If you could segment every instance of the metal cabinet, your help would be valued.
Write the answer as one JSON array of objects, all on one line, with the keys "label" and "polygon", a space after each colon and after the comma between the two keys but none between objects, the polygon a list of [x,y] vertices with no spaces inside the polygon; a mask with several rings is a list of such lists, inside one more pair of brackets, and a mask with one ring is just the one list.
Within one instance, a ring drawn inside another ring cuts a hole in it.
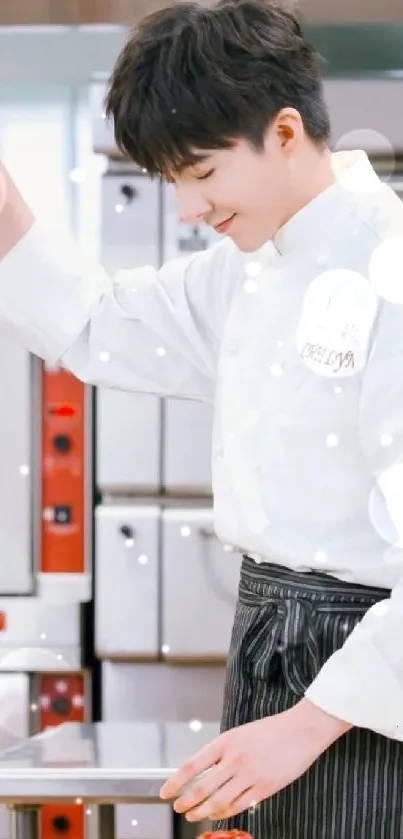
[{"label": "metal cabinet", "polygon": [[160,262],[160,183],[139,173],[119,169],[119,172],[109,171],[103,176],[101,192],[101,237],[102,263],[111,274],[122,269],[130,269],[146,265],[158,266]]},{"label": "metal cabinet", "polygon": [[[29,705],[30,699],[29,678],[26,674],[18,673],[0,675],[0,752],[17,745],[22,740],[29,736]],[[6,839],[10,833],[10,815],[8,809],[0,805],[0,839]]]},{"label": "metal cabinet", "polygon": [[193,660],[225,659],[228,651],[237,595],[241,557],[220,544],[213,531],[213,515],[211,509],[166,509],[163,514],[162,539],[162,650],[166,659]]},{"label": "metal cabinet", "polygon": [[135,805],[120,805],[115,808],[115,835],[116,839],[128,839],[128,837],[135,839],[172,839],[173,833],[172,827],[173,823],[172,812],[170,805],[158,804],[139,803]]},{"label": "metal cabinet", "polygon": [[70,670],[81,667],[81,616],[80,605],[71,603],[52,605],[47,601],[34,597],[16,597],[12,598],[0,598],[0,671],[41,672]]},{"label": "metal cabinet", "polygon": [[128,505],[101,505],[96,509],[95,594],[95,643],[97,656],[101,658],[152,658],[158,656],[158,600],[160,511],[158,507],[134,506]]},{"label": "metal cabinet", "polygon": [[10,329],[1,322],[0,337],[0,389],[3,395],[0,416],[0,516],[1,534],[0,557],[0,594],[29,594],[33,589],[32,524],[31,499],[35,497],[33,486],[35,479],[31,443],[32,403],[31,404],[32,363],[30,354],[17,344]]},{"label": "metal cabinet", "polygon": [[151,395],[124,393],[98,388],[97,419],[97,486],[102,493],[121,494],[132,492],[157,495],[161,486],[160,464],[161,458],[161,400]]},{"label": "metal cabinet", "polygon": [[215,665],[176,665],[172,662],[134,663],[103,661],[102,666],[102,719],[108,722],[123,720],[152,721],[156,719],[167,722],[171,721],[186,722],[193,719],[208,721],[215,721],[220,718],[225,675],[225,667]]},{"label": "metal cabinet", "polygon": [[184,400],[166,399],[164,404],[163,443],[163,475],[162,480],[164,488],[168,494],[205,495],[212,495],[211,453],[213,422],[213,410],[210,405]]},{"label": "metal cabinet", "polygon": [[[101,492],[122,493],[133,489],[138,492],[157,494],[160,489],[161,429],[161,401],[152,395],[123,393],[109,389],[97,388],[96,465],[97,483]],[[101,232],[101,260],[106,269],[112,274],[121,269],[132,269],[149,264],[157,268],[160,261],[160,184],[135,172],[105,174],[102,183]]]}]

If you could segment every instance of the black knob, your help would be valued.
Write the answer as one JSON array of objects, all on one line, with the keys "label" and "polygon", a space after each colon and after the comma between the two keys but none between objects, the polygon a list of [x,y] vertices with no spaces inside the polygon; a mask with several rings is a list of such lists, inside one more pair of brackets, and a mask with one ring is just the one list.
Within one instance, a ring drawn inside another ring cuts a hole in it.
[{"label": "black knob", "polygon": [[65,697],[60,697],[60,696],[52,700],[51,706],[53,713],[54,713],[60,716],[69,716],[71,712],[71,704],[69,699]]},{"label": "black knob", "polygon": [[133,528],[129,527],[131,526],[124,525],[120,527],[120,531],[122,535],[125,539],[133,539],[134,537],[134,533]]},{"label": "black knob", "polygon": [[121,188],[121,193],[125,198],[128,204],[131,203],[136,196],[136,191],[132,186],[128,184],[124,184]]},{"label": "black knob", "polygon": [[65,833],[69,831],[70,827],[70,820],[65,816],[59,815],[61,816],[56,816],[53,820],[52,824],[55,832],[60,833]]},{"label": "black knob", "polygon": [[66,453],[70,450],[71,446],[71,439],[66,435],[61,434],[57,435],[53,438],[53,444],[55,449],[60,452]]}]

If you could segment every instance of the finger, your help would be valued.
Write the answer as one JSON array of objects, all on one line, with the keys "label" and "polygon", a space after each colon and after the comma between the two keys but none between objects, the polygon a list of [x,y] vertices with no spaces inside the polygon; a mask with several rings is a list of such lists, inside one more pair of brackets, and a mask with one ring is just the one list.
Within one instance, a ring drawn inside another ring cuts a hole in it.
[{"label": "finger", "polygon": [[[230,805],[219,811],[215,812],[212,818],[216,821],[221,820],[225,820],[241,813],[247,810],[253,810],[259,802],[260,800],[256,792],[256,788],[250,787],[232,801]],[[253,820],[253,812],[251,817]]]},{"label": "finger", "polygon": [[195,807],[187,813],[186,817],[188,821],[199,821],[205,819],[216,820],[221,817],[222,811],[228,811],[234,806],[237,801],[248,796],[249,803],[253,798],[253,793],[252,788],[246,786],[245,781],[238,777],[234,777],[214,792],[201,804]]},{"label": "finger", "polygon": [[176,797],[185,785],[196,778],[198,775],[214,766],[222,758],[224,746],[223,739],[221,735],[201,750],[192,758],[184,763],[161,788],[159,794],[162,799],[167,799]]},{"label": "finger", "polygon": [[218,793],[220,789],[224,785],[232,778],[233,772],[230,767],[225,767],[222,762],[215,767],[201,775],[190,787],[188,786],[183,794],[175,801],[174,808],[176,812],[183,813],[187,812]]}]

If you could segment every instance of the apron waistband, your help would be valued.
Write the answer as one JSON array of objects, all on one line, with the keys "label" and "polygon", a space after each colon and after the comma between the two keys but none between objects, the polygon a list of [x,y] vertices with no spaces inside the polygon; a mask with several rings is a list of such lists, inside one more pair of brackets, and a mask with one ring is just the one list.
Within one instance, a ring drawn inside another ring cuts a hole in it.
[{"label": "apron waistband", "polygon": [[326,611],[329,605],[334,608],[339,606],[341,611],[350,610],[365,611],[376,603],[389,597],[391,590],[346,582],[321,572],[300,572],[268,562],[258,563],[249,556],[244,555],[241,568],[241,574],[239,588],[239,599],[241,603],[253,605],[264,605],[269,600],[301,599],[309,601],[322,611]]}]

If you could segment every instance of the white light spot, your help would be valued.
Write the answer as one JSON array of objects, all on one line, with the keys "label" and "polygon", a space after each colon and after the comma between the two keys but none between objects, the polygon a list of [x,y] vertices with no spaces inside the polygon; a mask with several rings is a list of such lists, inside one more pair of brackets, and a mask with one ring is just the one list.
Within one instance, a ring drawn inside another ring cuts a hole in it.
[{"label": "white light spot", "polygon": [[340,395],[342,392],[342,387],[340,386],[335,386],[334,391],[335,394]]},{"label": "white light spot", "polygon": [[25,465],[24,465],[20,467],[20,474],[24,476],[28,476],[30,472],[29,466]]},{"label": "white light spot", "polygon": [[57,657],[58,660],[61,661],[63,660],[63,657],[60,653]]},{"label": "white light spot", "polygon": [[326,444],[327,446],[332,448],[337,446],[339,441],[338,435],[334,434],[328,434],[326,438]]},{"label": "white light spot", "polygon": [[46,640],[47,636],[45,633],[41,633],[40,638],[42,640]]},{"label": "white light spot", "polygon": [[162,646],[162,650],[163,654],[168,654],[170,650],[170,649],[169,645],[166,645],[166,644]]},{"label": "white light spot", "polygon": [[377,616],[378,617],[383,617],[389,610],[390,604],[389,600],[384,600],[386,601],[381,601],[377,603],[371,608],[371,612],[372,614]]},{"label": "white light spot", "polygon": [[110,356],[109,352],[104,351],[100,353],[99,358],[101,362],[109,362],[110,358]]},{"label": "white light spot", "polygon": [[106,112],[102,112],[101,115],[102,120],[106,120],[107,117]]},{"label": "white light spot", "polygon": [[279,364],[275,364],[270,367],[270,372],[273,376],[277,377],[282,375],[283,371],[283,366]]},{"label": "white light spot", "polygon": [[234,548],[233,546],[228,544],[224,544],[223,546],[223,550],[228,553],[230,553],[234,552]]},{"label": "white light spot", "polygon": [[393,443],[393,439],[394,439],[391,435],[387,434],[382,434],[380,440],[382,448],[383,447],[388,447]]},{"label": "white light spot", "polygon": [[138,561],[139,563],[144,565],[148,563],[148,558],[145,554],[141,554],[140,556],[139,554]]},{"label": "white light spot", "polygon": [[326,552],[323,550],[318,550],[315,554],[314,558],[315,562],[321,565],[322,564],[327,562],[328,558]]},{"label": "white light spot", "polygon": [[186,538],[190,536],[191,534],[191,528],[187,526],[182,526],[180,531],[182,536],[182,537]]},{"label": "white light spot", "polygon": [[32,712],[36,712],[38,709],[38,705],[36,703],[32,703],[30,707],[30,708]]},{"label": "white light spot", "polygon": [[134,819],[131,821],[131,825],[135,827],[136,826],[138,825],[138,821]]},{"label": "white light spot", "polygon": [[163,347],[159,347],[156,352],[158,356],[162,357],[166,355],[166,351]]},{"label": "white light spot", "polygon": [[395,304],[403,304],[403,236],[396,236],[398,237],[389,238],[380,244],[372,254],[369,265],[369,278],[375,290],[379,296]]},{"label": "white light spot", "polygon": [[190,722],[189,727],[193,732],[199,732],[203,727],[203,723],[198,720],[194,720]]},{"label": "white light spot", "polygon": [[260,262],[256,261],[251,261],[246,267],[246,273],[251,277],[255,277],[259,275],[261,273],[262,269],[262,265]]},{"label": "white light spot", "polygon": [[256,293],[258,286],[256,281],[254,280],[246,280],[244,284],[244,291],[251,294]]},{"label": "white light spot", "polygon": [[82,805],[83,801],[82,798],[77,798],[75,802],[78,805]]},{"label": "white light spot", "polygon": [[92,815],[92,811],[91,809],[87,809],[86,811],[86,815],[88,816]]},{"label": "white light spot", "polygon": [[132,538],[126,538],[125,541],[125,547],[130,548],[132,548],[134,545],[134,539]]},{"label": "white light spot", "polygon": [[282,340],[278,340],[277,342],[276,340],[276,344],[277,348],[282,348],[284,346],[284,342]]},{"label": "white light spot", "polygon": [[115,205],[115,211],[118,215],[119,214],[123,213],[124,209],[124,206],[121,204],[119,203]]},{"label": "white light spot", "polygon": [[76,168],[72,170],[71,170],[69,174],[69,177],[72,182],[77,184],[81,184],[85,182],[86,178],[86,173],[84,169],[82,168]]},{"label": "white light spot", "polygon": [[257,555],[255,555],[254,558],[255,563],[257,564],[261,564],[263,560],[262,559],[262,558]]}]

